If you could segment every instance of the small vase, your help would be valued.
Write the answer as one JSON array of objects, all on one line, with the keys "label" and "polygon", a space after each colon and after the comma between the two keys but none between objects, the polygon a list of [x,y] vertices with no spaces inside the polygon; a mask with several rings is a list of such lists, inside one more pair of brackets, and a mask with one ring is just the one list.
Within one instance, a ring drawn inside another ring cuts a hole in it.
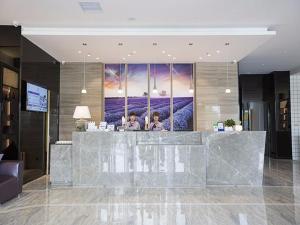
[{"label": "small vase", "polygon": [[233,127],[225,127],[225,131],[233,131]]},{"label": "small vase", "polygon": [[243,129],[242,125],[235,125],[234,129],[235,127],[235,131],[242,131]]}]

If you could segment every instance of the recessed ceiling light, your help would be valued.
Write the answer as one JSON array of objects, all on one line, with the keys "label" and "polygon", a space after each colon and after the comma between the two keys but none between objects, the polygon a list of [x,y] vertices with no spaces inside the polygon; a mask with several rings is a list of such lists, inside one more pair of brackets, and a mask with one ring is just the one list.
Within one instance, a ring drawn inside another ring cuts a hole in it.
[{"label": "recessed ceiling light", "polygon": [[162,54],[165,54],[167,52],[164,50],[163,49]]},{"label": "recessed ceiling light", "polygon": [[96,56],[96,60],[99,60],[101,58],[97,57]]},{"label": "recessed ceiling light", "polygon": [[153,46],[157,46],[158,45],[155,41],[153,44]]},{"label": "recessed ceiling light", "polygon": [[220,54],[220,50],[216,50],[216,53],[219,54]]},{"label": "recessed ceiling light", "polygon": [[132,51],[132,54],[136,54],[137,53],[134,49],[134,51]]},{"label": "recessed ceiling light", "polygon": [[123,56],[122,60],[126,60],[125,56],[124,58]]},{"label": "recessed ceiling light", "polygon": [[204,58],[200,57],[198,58],[201,60]]},{"label": "recessed ceiling light", "polygon": [[168,57],[171,57],[173,55],[169,54],[168,53]]},{"label": "recessed ceiling light", "polygon": [[87,12],[91,12],[102,11],[102,9],[100,3],[96,1],[82,1],[84,2],[79,2],[80,8],[81,6],[82,11]]},{"label": "recessed ceiling light", "polygon": [[78,50],[78,54],[81,54],[83,52],[80,50]]},{"label": "recessed ceiling light", "polygon": [[132,56],[130,55],[132,54],[128,54],[128,57]]},{"label": "recessed ceiling light", "polygon": [[90,57],[92,55],[88,53],[87,56]]},{"label": "recessed ceiling light", "polygon": [[209,53],[205,54],[209,57],[212,55]]},{"label": "recessed ceiling light", "polygon": [[193,43],[191,42],[187,45],[192,46],[193,46]]}]

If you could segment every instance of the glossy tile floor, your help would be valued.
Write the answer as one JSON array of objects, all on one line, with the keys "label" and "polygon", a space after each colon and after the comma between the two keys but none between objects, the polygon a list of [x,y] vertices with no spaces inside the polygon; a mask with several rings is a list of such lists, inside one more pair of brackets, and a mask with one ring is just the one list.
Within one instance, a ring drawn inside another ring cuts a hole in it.
[{"label": "glossy tile floor", "polygon": [[264,181],[264,187],[232,186],[211,186],[200,188],[118,188],[92,188],[52,187],[48,185],[48,180],[46,176],[25,185],[21,196],[0,206],[0,224],[11,225],[35,225],[40,224],[67,225],[71,224],[82,225],[182,225],[238,224],[243,225],[277,224],[279,225],[300,224],[300,162],[285,160],[267,160],[265,164]]}]

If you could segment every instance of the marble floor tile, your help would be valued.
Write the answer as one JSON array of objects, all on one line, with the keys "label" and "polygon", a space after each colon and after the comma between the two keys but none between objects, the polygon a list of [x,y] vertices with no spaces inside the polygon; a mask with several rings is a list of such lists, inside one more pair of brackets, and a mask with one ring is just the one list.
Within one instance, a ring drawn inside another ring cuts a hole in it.
[{"label": "marble floor tile", "polygon": [[269,160],[265,163],[264,180],[264,186],[212,186],[189,188],[108,188],[88,187],[54,186],[49,185],[49,178],[45,176],[25,185],[22,195],[0,206],[0,225],[104,225],[224,225],[253,225],[274,225],[293,225],[300,224],[300,176],[299,163],[285,160]]}]

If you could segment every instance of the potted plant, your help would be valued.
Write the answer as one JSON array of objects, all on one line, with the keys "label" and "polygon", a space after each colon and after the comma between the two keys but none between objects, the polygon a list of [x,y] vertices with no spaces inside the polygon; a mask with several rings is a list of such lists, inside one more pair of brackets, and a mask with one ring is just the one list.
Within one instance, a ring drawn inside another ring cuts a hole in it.
[{"label": "potted plant", "polygon": [[225,127],[225,131],[233,131],[233,127],[235,126],[235,121],[232,119],[227,119],[224,123]]}]

